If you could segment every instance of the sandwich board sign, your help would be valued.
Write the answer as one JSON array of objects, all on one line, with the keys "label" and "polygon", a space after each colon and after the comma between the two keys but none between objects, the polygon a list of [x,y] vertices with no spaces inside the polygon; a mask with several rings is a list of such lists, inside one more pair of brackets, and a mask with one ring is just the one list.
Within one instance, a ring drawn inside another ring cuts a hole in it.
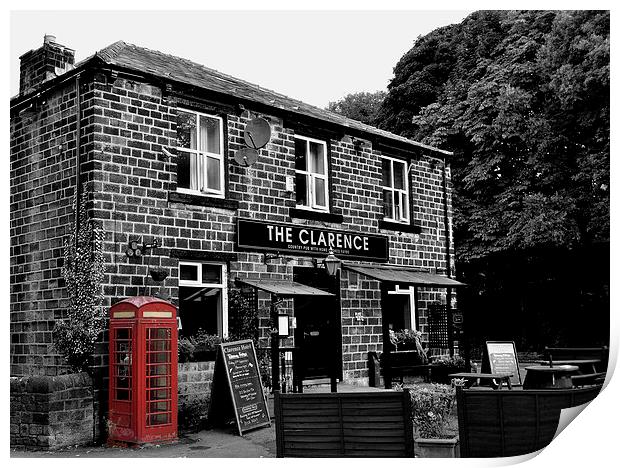
[{"label": "sandwich board sign", "polygon": [[485,356],[483,357],[482,372],[499,373],[508,373],[512,374],[511,380],[511,384],[519,387],[522,383],[516,349],[514,342],[510,341],[487,341],[485,348]]},{"label": "sandwich board sign", "polygon": [[266,399],[262,385],[257,357],[252,340],[242,340],[233,342],[221,343],[218,349],[214,371],[212,397],[209,414],[209,421],[215,423],[234,418],[240,435],[248,431],[258,428],[271,425]]}]

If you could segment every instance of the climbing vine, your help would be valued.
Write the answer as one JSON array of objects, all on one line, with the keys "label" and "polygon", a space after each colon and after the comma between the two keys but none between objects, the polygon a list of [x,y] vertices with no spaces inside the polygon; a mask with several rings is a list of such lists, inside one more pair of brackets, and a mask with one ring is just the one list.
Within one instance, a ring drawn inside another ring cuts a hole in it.
[{"label": "climbing vine", "polygon": [[[63,355],[72,370],[79,372],[88,371],[89,362],[94,352],[97,339],[106,326],[106,314],[103,304],[103,283],[105,271],[103,249],[104,231],[89,218],[86,207],[87,195],[85,189],[77,202],[77,195],[73,203],[74,212],[78,213],[71,232],[64,245],[64,260],[62,271],[69,300],[66,319],[57,323],[53,332],[54,348]],[[77,220],[77,230],[75,225]]]}]

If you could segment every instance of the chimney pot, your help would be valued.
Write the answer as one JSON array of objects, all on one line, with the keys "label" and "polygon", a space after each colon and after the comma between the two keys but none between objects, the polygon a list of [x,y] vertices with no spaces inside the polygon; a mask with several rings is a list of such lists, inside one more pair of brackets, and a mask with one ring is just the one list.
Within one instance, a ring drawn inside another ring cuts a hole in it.
[{"label": "chimney pot", "polygon": [[20,57],[20,94],[31,92],[47,81],[56,77],[74,68],[74,51],[56,42],[56,36],[49,34],[44,34],[44,44],[38,49],[29,51]]}]

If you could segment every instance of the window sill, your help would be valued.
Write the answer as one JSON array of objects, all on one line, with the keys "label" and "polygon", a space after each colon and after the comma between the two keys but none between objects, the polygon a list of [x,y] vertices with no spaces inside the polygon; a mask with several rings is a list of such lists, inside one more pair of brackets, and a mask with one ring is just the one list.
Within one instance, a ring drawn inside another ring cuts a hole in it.
[{"label": "window sill", "polygon": [[303,219],[321,221],[333,223],[343,223],[343,216],[340,214],[336,214],[327,212],[323,212],[307,210],[296,208],[290,208],[289,212],[290,218],[299,218]]},{"label": "window sill", "polygon": [[422,230],[420,226],[413,225],[409,224],[405,224],[388,221],[380,220],[379,223],[379,229],[395,231],[416,234],[420,234]]},{"label": "window sill", "polygon": [[168,197],[169,202],[181,203],[200,206],[221,208],[233,210],[238,210],[239,201],[235,200],[217,198],[201,195],[190,194],[178,192],[169,192]]}]

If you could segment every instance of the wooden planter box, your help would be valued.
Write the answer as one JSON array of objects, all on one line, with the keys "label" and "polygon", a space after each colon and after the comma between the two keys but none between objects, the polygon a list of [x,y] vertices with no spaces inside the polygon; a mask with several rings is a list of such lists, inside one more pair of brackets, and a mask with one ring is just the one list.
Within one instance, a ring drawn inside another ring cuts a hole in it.
[{"label": "wooden planter box", "polygon": [[415,457],[420,458],[459,458],[459,446],[458,437],[442,439],[430,439],[416,438],[415,440],[414,449]]}]

